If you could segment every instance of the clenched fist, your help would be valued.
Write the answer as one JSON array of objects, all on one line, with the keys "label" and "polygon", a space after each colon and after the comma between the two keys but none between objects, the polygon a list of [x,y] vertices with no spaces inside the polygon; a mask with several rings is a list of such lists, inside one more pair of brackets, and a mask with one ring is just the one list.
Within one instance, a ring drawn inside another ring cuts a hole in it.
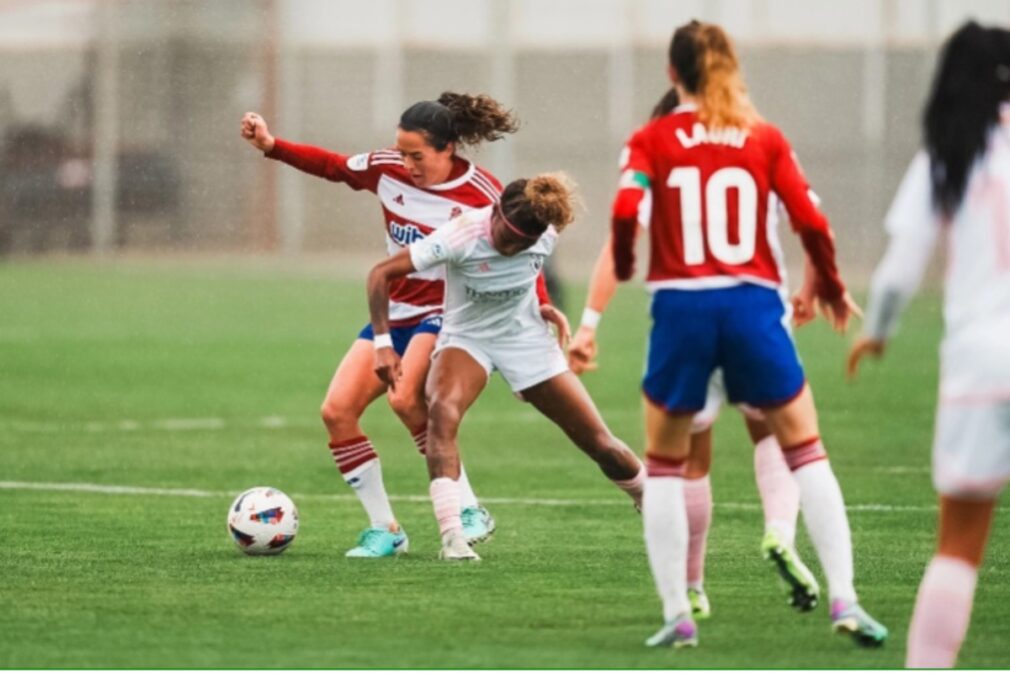
[{"label": "clenched fist", "polygon": [[248,112],[242,117],[241,124],[241,135],[245,139],[252,145],[263,152],[268,152],[272,150],[275,143],[275,139],[270,133],[265,121],[259,114],[252,112]]}]

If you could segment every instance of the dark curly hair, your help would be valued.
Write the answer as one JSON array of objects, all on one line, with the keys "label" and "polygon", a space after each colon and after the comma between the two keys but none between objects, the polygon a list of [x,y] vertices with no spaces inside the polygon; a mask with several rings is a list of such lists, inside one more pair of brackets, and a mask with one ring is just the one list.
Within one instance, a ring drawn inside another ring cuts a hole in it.
[{"label": "dark curly hair", "polygon": [[507,133],[515,133],[520,125],[514,113],[486,94],[473,95],[445,92],[435,101],[423,101],[413,104],[401,115],[399,127],[406,131],[418,131],[424,133],[430,145],[439,151],[443,150],[451,143],[474,146],[482,142],[499,140]]}]

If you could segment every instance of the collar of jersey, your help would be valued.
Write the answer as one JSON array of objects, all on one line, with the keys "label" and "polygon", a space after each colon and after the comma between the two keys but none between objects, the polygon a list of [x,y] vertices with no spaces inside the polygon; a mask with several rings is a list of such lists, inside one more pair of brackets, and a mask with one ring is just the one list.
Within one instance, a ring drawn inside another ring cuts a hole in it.
[{"label": "collar of jersey", "polygon": [[467,168],[461,176],[452,180],[425,188],[431,191],[445,191],[453,189],[462,185],[471,179],[475,171],[475,165],[469,160],[461,159],[467,163]]},{"label": "collar of jersey", "polygon": [[673,113],[695,112],[698,109],[696,103],[683,103],[674,108]]}]

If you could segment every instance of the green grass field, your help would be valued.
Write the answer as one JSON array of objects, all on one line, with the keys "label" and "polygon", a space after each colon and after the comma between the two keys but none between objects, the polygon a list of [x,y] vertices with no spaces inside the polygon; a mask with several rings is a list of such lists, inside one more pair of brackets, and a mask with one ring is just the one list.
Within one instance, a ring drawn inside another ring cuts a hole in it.
[{"label": "green grass field", "polygon": [[[644,554],[639,517],[627,502],[563,436],[495,381],[464,423],[461,445],[472,481],[500,523],[497,537],[480,548],[483,563],[459,566],[437,562],[437,537],[422,460],[383,403],[370,410],[363,424],[378,448],[398,516],[411,536],[411,554],[399,560],[356,561],[343,558],[365,519],[331,462],[317,410],[333,367],[366,318],[363,285],[253,268],[17,261],[0,265],[0,517],[6,542],[0,548],[0,667],[423,668],[899,668],[915,591],[934,542],[935,502],[928,472],[940,326],[939,303],[929,297],[915,303],[885,362],[867,367],[858,385],[844,383],[842,365],[847,343],[818,323],[797,336],[820,406],[823,434],[850,508],[859,588],[864,605],[891,628],[892,640],[881,650],[863,651],[830,632],[826,606],[804,616],[791,612],[758,551],[762,529],[752,471],[752,452],[736,412],[726,410],[717,426],[713,480],[716,505],[706,577],[714,617],[701,625],[701,647],[693,651],[649,651],[641,642],[659,626],[660,614]],[[624,288],[601,326],[601,368],[585,380],[613,429],[635,448],[642,440],[637,382],[643,357],[646,298],[639,288]],[[977,595],[973,621],[960,665],[997,669],[1010,666],[1010,542],[1005,511],[1000,511]],[[250,486],[270,484],[290,493],[300,508],[302,527],[293,548],[277,558],[249,558],[239,553],[225,533],[225,511],[233,495]],[[77,492],[57,489],[65,483],[196,490],[192,495]],[[814,555],[804,538],[800,549],[812,563]]]}]

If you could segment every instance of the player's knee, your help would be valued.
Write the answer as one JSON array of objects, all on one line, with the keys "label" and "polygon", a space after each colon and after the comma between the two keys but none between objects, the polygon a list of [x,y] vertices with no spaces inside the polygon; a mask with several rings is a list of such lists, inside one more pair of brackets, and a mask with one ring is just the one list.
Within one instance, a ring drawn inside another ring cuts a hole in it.
[{"label": "player's knee", "polygon": [[439,436],[454,436],[461,421],[461,414],[457,404],[450,400],[440,397],[436,397],[430,401],[428,406],[429,424],[429,433]]},{"label": "player's knee", "polygon": [[397,390],[390,390],[387,396],[388,402],[391,408],[400,418],[407,419],[412,419],[425,413],[425,406],[423,396],[419,394],[419,391],[411,390],[402,390],[398,388]]},{"label": "player's knee", "polygon": [[358,420],[356,415],[346,407],[327,400],[322,403],[320,412],[323,423],[332,434],[335,433],[340,435],[342,430],[355,427]]}]

